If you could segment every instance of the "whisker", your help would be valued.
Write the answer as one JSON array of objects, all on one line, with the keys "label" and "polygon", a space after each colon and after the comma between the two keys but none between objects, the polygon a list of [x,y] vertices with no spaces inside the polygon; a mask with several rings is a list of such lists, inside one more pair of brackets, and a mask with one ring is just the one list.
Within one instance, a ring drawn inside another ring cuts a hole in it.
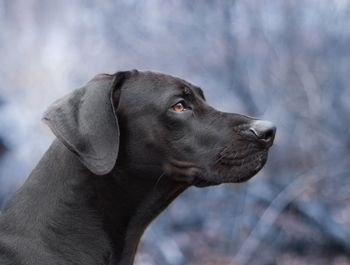
[{"label": "whisker", "polygon": [[154,186],[154,188],[155,190],[157,186],[160,182],[161,179],[163,179],[161,178],[165,176],[165,172],[163,172],[157,179],[157,180]]}]

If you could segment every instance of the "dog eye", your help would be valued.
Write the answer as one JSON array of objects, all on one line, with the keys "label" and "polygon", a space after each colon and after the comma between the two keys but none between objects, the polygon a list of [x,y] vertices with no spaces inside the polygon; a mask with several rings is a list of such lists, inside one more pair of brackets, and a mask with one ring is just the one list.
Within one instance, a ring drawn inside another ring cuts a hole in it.
[{"label": "dog eye", "polygon": [[180,101],[174,105],[172,107],[173,111],[177,112],[178,113],[186,111],[188,109],[189,109],[186,104],[185,101],[181,100],[183,101]]}]

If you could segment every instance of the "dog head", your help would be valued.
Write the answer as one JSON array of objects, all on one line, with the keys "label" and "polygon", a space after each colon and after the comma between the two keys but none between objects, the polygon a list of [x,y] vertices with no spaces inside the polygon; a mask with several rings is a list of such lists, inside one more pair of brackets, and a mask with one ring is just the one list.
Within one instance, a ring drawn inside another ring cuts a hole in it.
[{"label": "dog head", "polygon": [[198,186],[206,186],[229,182],[239,182],[248,180],[264,166],[269,149],[273,143],[276,129],[272,123],[237,114],[220,112],[207,104],[202,89],[178,78],[153,72],[140,72],[136,71],[117,72],[113,75],[98,75],[86,85],[54,103],[46,112],[43,119],[50,127],[56,136],[73,152],[78,155],[82,163],[96,175],[104,175],[116,168],[131,171],[137,171],[152,173],[156,178],[160,171],[170,179]]}]

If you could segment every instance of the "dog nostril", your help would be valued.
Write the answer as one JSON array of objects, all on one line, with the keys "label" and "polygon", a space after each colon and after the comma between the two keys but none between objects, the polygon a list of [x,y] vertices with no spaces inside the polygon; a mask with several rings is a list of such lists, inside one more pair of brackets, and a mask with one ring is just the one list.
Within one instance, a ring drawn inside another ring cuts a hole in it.
[{"label": "dog nostril", "polygon": [[268,121],[257,120],[259,121],[254,121],[250,128],[249,129],[256,137],[257,139],[262,140],[266,142],[272,142],[274,139],[276,132],[276,128],[274,124]]}]

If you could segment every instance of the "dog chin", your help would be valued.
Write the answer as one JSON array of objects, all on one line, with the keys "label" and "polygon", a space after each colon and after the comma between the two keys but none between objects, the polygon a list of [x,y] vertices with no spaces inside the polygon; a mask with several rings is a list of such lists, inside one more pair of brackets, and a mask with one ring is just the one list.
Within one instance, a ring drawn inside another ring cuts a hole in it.
[{"label": "dog chin", "polygon": [[223,183],[222,182],[218,182],[209,180],[201,179],[196,179],[193,184],[195,187],[202,188],[206,187],[219,185]]}]

